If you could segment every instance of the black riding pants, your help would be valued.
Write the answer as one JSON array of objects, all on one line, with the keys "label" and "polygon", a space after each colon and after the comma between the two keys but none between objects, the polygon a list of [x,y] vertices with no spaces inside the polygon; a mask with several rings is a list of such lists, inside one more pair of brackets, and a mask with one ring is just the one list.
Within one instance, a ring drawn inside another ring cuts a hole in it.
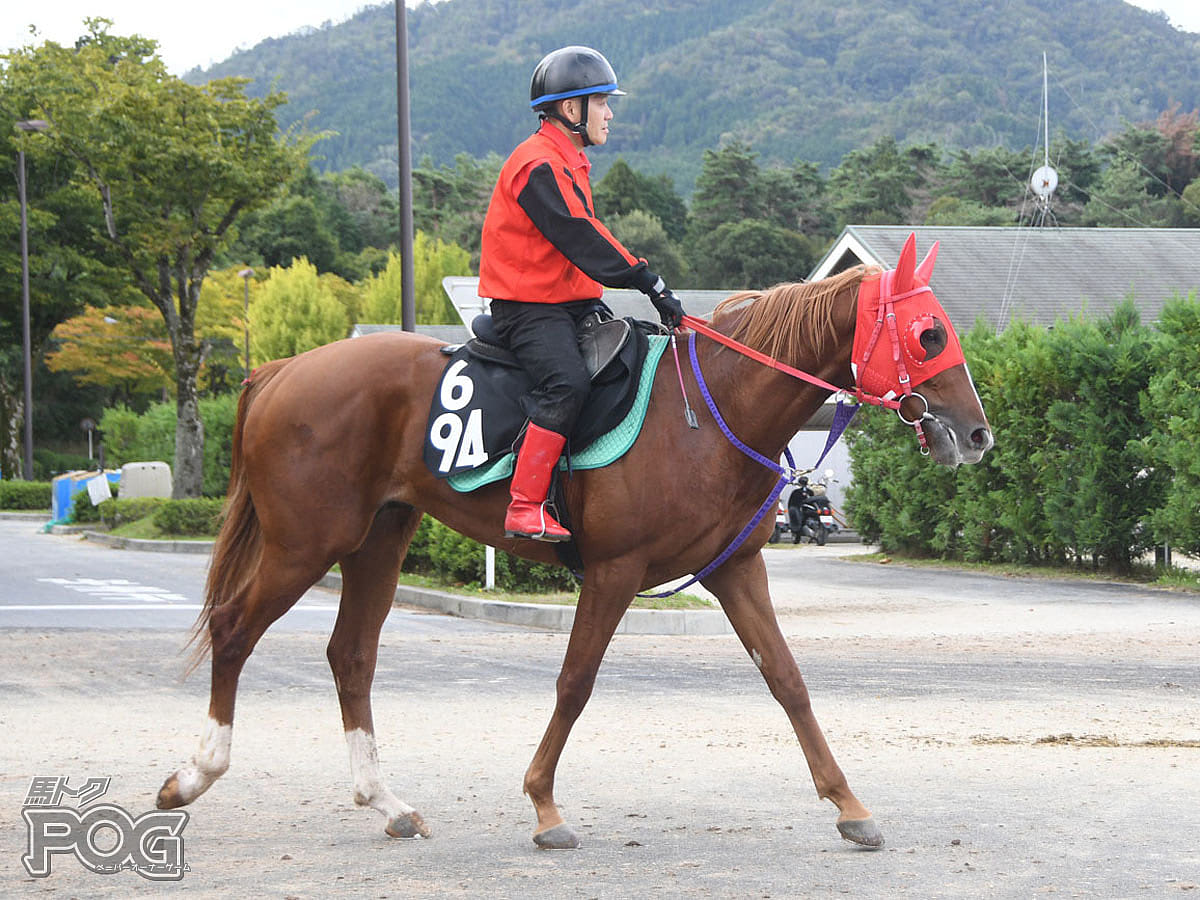
[{"label": "black riding pants", "polygon": [[604,306],[600,300],[586,300],[552,304],[544,303],[492,300],[491,313],[497,332],[533,379],[534,385],[520,400],[522,411],[535,425],[568,437],[590,392],[590,381],[577,342],[578,323],[589,313]]}]

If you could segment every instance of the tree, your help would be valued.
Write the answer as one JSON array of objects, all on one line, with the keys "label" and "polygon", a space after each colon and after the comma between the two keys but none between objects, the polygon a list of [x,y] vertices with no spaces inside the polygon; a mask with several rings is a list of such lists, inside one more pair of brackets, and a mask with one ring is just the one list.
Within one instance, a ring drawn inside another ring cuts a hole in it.
[{"label": "tree", "polygon": [[128,306],[88,307],[83,313],[59,325],[53,335],[58,347],[47,354],[46,363],[51,370],[71,372],[77,382],[117,388],[127,403],[134,395],[163,392],[172,382],[172,355],[161,317],[148,303]]},{"label": "tree", "polygon": [[914,192],[926,182],[925,170],[932,162],[927,148],[900,148],[890,135],[879,138],[870,148],[850,151],[830,174],[829,184],[834,208],[841,224],[896,224],[911,221],[914,205]]},{"label": "tree", "polygon": [[746,143],[735,141],[718,150],[704,150],[702,167],[692,199],[690,233],[697,238],[725,224],[760,218],[759,176],[760,170],[756,155]]},{"label": "tree", "polygon": [[1175,298],[1164,306],[1157,324],[1163,338],[1157,349],[1157,361],[1141,406],[1145,419],[1158,424],[1144,441],[1147,466],[1156,472],[1165,473],[1164,501],[1151,515],[1150,522],[1155,541],[1168,543],[1189,554],[1200,554],[1200,458],[1195,449],[1200,439],[1200,407],[1194,400],[1200,392],[1200,304],[1194,292],[1186,299]]},{"label": "tree", "polygon": [[347,337],[348,322],[344,306],[338,301],[328,283],[323,281],[313,264],[302,257],[286,268],[274,267],[250,307],[251,360],[254,366],[275,359],[290,356]]},{"label": "tree", "polygon": [[816,163],[800,160],[790,168],[771,168],[763,171],[759,180],[759,192],[762,198],[762,216],[780,227],[795,230],[808,237],[832,237],[834,224],[828,208],[826,184]]},{"label": "tree", "polygon": [[641,209],[634,209],[625,214],[612,217],[608,223],[613,234],[634,255],[647,260],[655,272],[662,276],[668,285],[681,285],[687,277],[687,265],[681,252],[671,239],[658,218]]},{"label": "tree", "polygon": [[953,226],[1012,226],[1015,222],[1016,213],[1003,207],[986,206],[982,203],[951,196],[943,196],[934,201],[931,205],[925,219],[926,225]]},{"label": "tree", "polygon": [[307,147],[278,136],[274,112],[286,99],[275,91],[258,100],[244,96],[245,80],[223,79],[198,88],[168,74],[151,40],[110,35],[107,19],[88,19],[88,33],[71,50],[50,42],[11,53],[4,79],[31,102],[29,113],[50,122],[42,143],[47,151],[75,163],[77,183],[87,186],[104,219],[99,235],[110,257],[162,315],[171,345],[176,379],[177,426],[173,492],[176,497],[199,497],[202,483],[204,433],[197,402],[197,376],[210,347],[196,336],[195,323],[202,284],[217,252],[229,243],[232,227],[240,215],[267,202],[303,168]]},{"label": "tree", "polygon": [[[0,178],[0,473],[7,477],[23,473],[22,433],[25,414],[23,398],[23,340],[19,213],[15,167],[18,147],[25,149],[30,287],[31,352],[34,377],[34,444],[38,448],[49,435],[61,439],[58,418],[45,400],[54,394],[54,386],[37,373],[50,334],[57,325],[88,307],[127,301],[131,292],[124,280],[103,262],[94,234],[102,220],[89,192],[73,182],[74,167],[69,160],[53,159],[44,153],[45,135],[19,133],[12,123],[33,117],[31,100],[9,81],[6,71],[0,71],[0,150],[15,168],[11,178]],[[79,417],[67,417],[71,436],[78,434],[76,423]]]},{"label": "tree", "polygon": [[497,153],[489,153],[484,159],[476,159],[465,153],[459,153],[454,160],[454,165],[433,169],[431,161],[425,160],[413,171],[414,213],[414,228],[433,237],[464,248],[468,251],[473,269],[477,267],[480,250],[482,226],[492,192],[504,160]]},{"label": "tree", "polygon": [[1151,473],[1144,469],[1143,441],[1153,430],[1139,403],[1153,372],[1153,343],[1148,328],[1140,324],[1135,304],[1128,298],[1107,317],[1095,323],[1075,319],[1058,323],[1047,339],[1064,381],[1072,387],[1072,395],[1049,403],[1046,417],[1056,436],[1044,459],[1044,479],[1057,483],[1058,489],[1046,494],[1045,513],[1048,523],[1080,559],[1090,557],[1095,567],[1103,562],[1112,572],[1127,573],[1136,557],[1154,544],[1148,531],[1140,526],[1161,499],[1166,472]]},{"label": "tree", "polygon": [[593,188],[593,197],[597,214],[605,223],[615,216],[622,216],[635,211],[642,211],[657,219],[671,240],[677,242],[683,239],[687,225],[687,208],[682,198],[676,193],[669,177],[664,175],[654,177],[646,176],[633,170],[622,158],[618,158],[606,174]]},{"label": "tree", "polygon": [[707,289],[761,289],[778,283],[799,281],[814,265],[815,255],[810,244],[797,233],[760,220],[745,220],[724,224],[697,239],[692,248],[693,280]]},{"label": "tree", "polygon": [[[447,276],[470,274],[469,254],[462,248],[427,235],[419,230],[414,237],[413,255],[414,271],[414,298],[417,324],[452,324],[460,322],[460,318],[442,287],[442,279]],[[398,324],[402,322],[401,309],[402,268],[400,255],[394,252],[389,254],[387,266],[380,274],[370,279],[363,285],[360,321],[375,324]]]},{"label": "tree", "polygon": [[1155,196],[1147,189],[1147,177],[1137,162],[1125,157],[1118,157],[1103,173],[1098,184],[1092,189],[1091,197],[1079,216],[1083,225],[1117,227],[1149,227],[1171,224],[1180,213],[1180,202],[1172,196]]},{"label": "tree", "polygon": [[[964,149],[953,153],[938,191],[940,195],[953,197],[965,203],[973,203],[986,208],[1018,209],[1026,195],[1031,156],[1031,151],[1014,151],[1000,146],[973,151]],[[945,222],[944,224],[973,224],[968,222],[957,223]]]}]

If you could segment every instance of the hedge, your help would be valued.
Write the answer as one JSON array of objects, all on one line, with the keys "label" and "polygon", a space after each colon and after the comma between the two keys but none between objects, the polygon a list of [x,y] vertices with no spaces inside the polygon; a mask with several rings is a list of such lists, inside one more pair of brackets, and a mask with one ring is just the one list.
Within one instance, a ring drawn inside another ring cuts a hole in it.
[{"label": "hedge", "polygon": [[195,536],[215,536],[219,528],[224,500],[208,498],[174,500],[163,498],[111,498],[94,507],[86,490],[76,492],[73,498],[70,521],[77,523],[99,523],[109,528],[114,528],[152,516],[154,525],[165,534]]},{"label": "hedge", "polygon": [[2,480],[0,484],[0,509],[15,510],[42,510],[49,511],[52,503],[52,485],[48,482],[33,482],[9,480]]},{"label": "hedge", "polygon": [[[427,515],[422,521],[410,545],[401,571],[430,576],[452,584],[482,585],[486,580],[485,545],[461,535]],[[571,591],[579,586],[565,567],[531,562],[498,550],[495,563],[495,582],[497,587],[508,591],[531,592]]]},{"label": "hedge", "polygon": [[221,523],[224,503],[223,499],[205,498],[172,500],[164,503],[153,513],[153,522],[162,532],[173,535],[202,536],[216,535]]},{"label": "hedge", "polygon": [[1193,554],[1200,548],[1200,453],[1200,308],[1194,296],[1166,304],[1156,329],[1142,324],[1131,300],[1100,321],[1069,319],[1047,330],[1016,321],[1000,335],[980,325],[964,338],[964,349],[996,442],[980,464],[953,469],[939,467],[920,455],[911,430],[875,410],[865,410],[848,436],[853,477],[846,503],[858,532],[887,551],[955,559],[1082,565],[1123,573],[1146,551],[1165,542]]}]

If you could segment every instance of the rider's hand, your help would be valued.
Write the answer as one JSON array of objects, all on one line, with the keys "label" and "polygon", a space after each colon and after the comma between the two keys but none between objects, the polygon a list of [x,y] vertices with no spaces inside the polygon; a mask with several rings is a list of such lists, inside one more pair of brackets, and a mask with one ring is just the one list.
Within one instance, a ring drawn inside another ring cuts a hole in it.
[{"label": "rider's hand", "polygon": [[673,330],[678,328],[684,315],[684,311],[680,302],[670,289],[666,287],[664,280],[660,277],[648,293],[649,298],[659,314],[663,325]]}]

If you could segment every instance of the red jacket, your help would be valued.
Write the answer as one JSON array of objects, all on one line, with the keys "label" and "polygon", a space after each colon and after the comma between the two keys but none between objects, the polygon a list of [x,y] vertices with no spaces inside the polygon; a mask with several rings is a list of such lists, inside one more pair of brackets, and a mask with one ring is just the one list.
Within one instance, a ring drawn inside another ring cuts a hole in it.
[{"label": "red jacket", "polygon": [[491,198],[482,231],[479,295],[484,298],[549,303],[600,298],[603,285],[648,291],[658,278],[647,271],[646,262],[636,258],[595,218],[589,178],[590,163],[584,153],[559,129],[546,120],[537,132],[521,143],[505,162]]}]

